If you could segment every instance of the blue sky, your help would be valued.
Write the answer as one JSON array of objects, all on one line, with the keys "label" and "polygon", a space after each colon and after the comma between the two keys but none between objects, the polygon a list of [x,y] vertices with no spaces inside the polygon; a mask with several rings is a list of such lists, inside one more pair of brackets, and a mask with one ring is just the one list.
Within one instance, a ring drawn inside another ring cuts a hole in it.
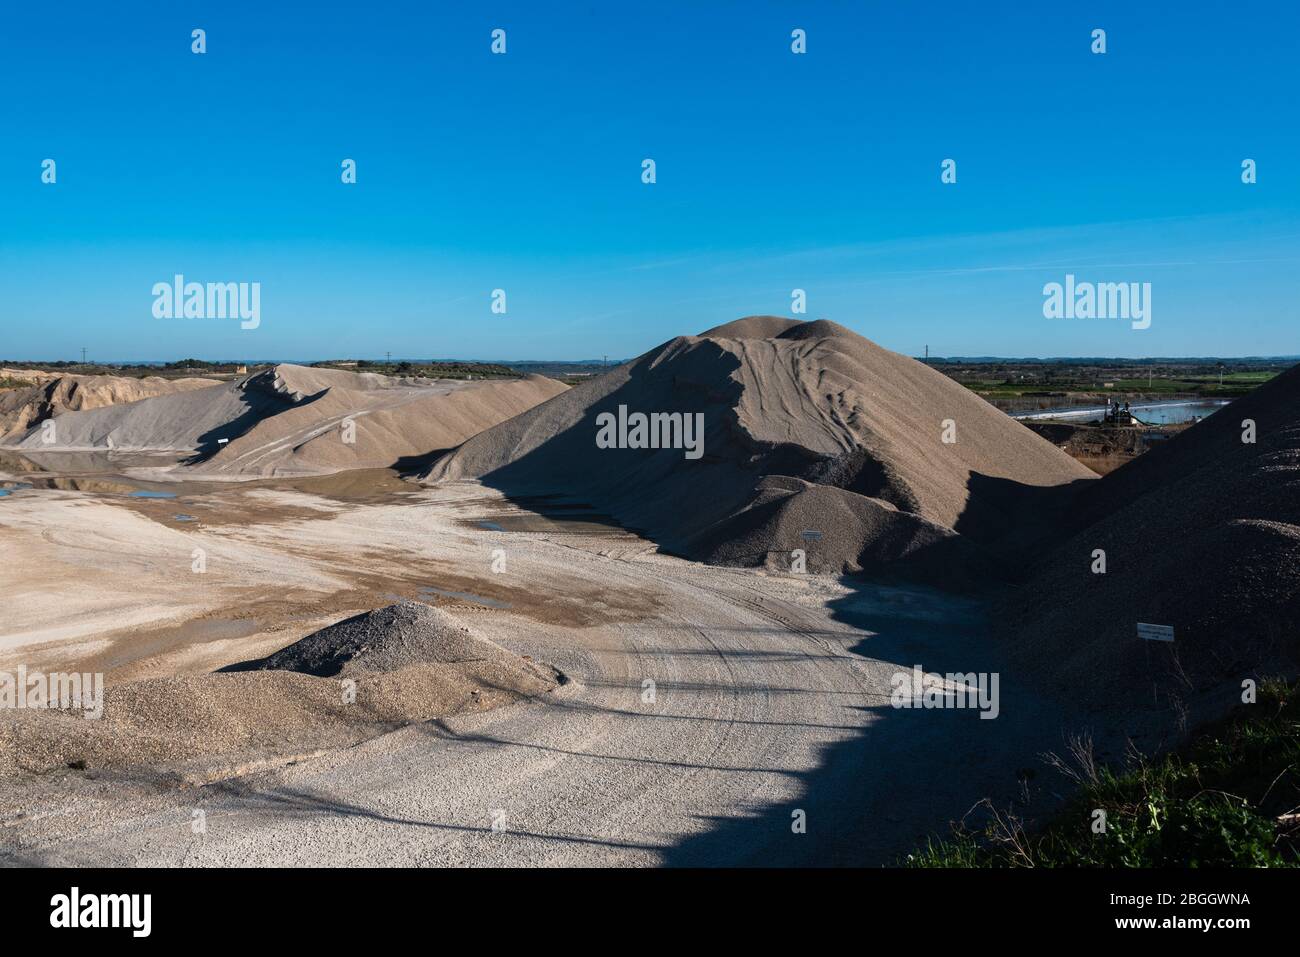
[{"label": "blue sky", "polygon": [[[792,288],[807,290],[809,318],[830,318],[905,354],[966,355],[1240,355],[1300,353],[1299,4],[1281,3],[874,2],[867,0],[612,3],[168,2],[6,4],[0,19],[0,358],[98,359],[406,357],[550,358],[623,357],[748,313],[790,314]],[[151,286],[178,273],[191,280],[261,282],[262,324],[246,332],[230,319],[154,319]],[[1070,272],[1081,280],[1152,283],[1152,324],[1043,318],[1042,287]],[[1258,161],[1258,184],[1241,184],[1242,159]],[[340,183],[342,159],[357,160],[358,183]],[[807,30],[808,53],[790,53],[793,28]],[[490,32],[507,30],[507,54],[490,53]],[[207,54],[190,53],[193,28],[207,30]],[[1090,53],[1092,29],[1107,30],[1107,53]],[[40,183],[43,159],[57,160],[57,184]],[[940,183],[943,159],[957,160],[957,184]],[[507,315],[490,312],[494,288],[507,290]],[[641,161],[656,160],[657,183],[641,183]]]}]

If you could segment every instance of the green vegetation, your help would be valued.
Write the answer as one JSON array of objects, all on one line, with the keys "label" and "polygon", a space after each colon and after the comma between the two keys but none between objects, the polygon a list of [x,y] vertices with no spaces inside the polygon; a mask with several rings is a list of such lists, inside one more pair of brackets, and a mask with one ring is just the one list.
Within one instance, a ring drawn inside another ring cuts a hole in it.
[{"label": "green vegetation", "polygon": [[[1086,741],[1074,748],[1075,766],[1070,773],[1082,784],[1079,792],[1043,828],[1028,831],[1016,818],[991,809],[991,822],[977,833],[958,825],[948,840],[932,842],[902,862],[911,867],[1221,867],[1300,866],[1300,685],[1266,681],[1255,704],[1239,706],[1231,716],[1198,732],[1186,747],[1153,760],[1141,760],[1125,773],[1096,767]],[[1092,833],[1095,809],[1105,810],[1105,833]]]},{"label": "green vegetation", "polygon": [[0,389],[15,389],[28,387],[33,384],[29,381],[10,377],[0,377]]},{"label": "green vegetation", "polygon": [[1041,397],[1150,395],[1191,398],[1231,398],[1245,395],[1289,366],[1284,360],[1082,360],[929,360],[932,366],[986,399],[1013,399]]}]

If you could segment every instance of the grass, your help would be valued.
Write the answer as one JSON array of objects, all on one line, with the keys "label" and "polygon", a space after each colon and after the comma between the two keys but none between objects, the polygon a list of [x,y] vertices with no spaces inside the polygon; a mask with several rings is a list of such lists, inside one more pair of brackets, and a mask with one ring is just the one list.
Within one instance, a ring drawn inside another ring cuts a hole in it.
[{"label": "grass", "polygon": [[[1185,747],[1153,760],[1139,759],[1127,772],[1096,767],[1088,741],[1074,742],[1071,765],[1057,758],[1054,763],[1081,783],[1080,791],[1045,825],[1032,831],[1011,815],[984,803],[989,822],[978,832],[956,824],[950,839],[933,841],[901,862],[910,867],[944,868],[957,867],[1300,867],[1300,685],[1272,681],[1261,684],[1257,703],[1239,706],[1231,716],[1198,731]],[[1105,833],[1093,833],[1097,810],[1105,811]]]},{"label": "grass", "polygon": [[10,377],[0,377],[0,389],[15,389],[28,387],[33,384],[27,380],[18,379]]}]

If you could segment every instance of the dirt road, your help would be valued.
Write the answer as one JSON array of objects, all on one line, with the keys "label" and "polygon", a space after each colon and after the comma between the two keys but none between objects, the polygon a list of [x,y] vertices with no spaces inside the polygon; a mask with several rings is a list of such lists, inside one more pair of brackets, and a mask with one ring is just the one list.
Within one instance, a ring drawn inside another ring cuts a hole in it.
[{"label": "dirt road", "polygon": [[[413,564],[439,568],[447,587],[493,600],[473,617],[477,629],[517,651],[560,667],[570,682],[544,699],[487,713],[418,725],[284,768],[181,791],[158,786],[149,775],[68,775],[49,784],[38,813],[1,822],[0,847],[9,862],[130,865],[577,865],[876,864],[889,862],[987,795],[1004,804],[1017,800],[1024,768],[1042,769],[1038,752],[1061,748],[1064,719],[1002,674],[999,718],[982,721],[974,710],[895,710],[889,703],[892,676],[917,664],[940,672],[1000,671],[975,609],[941,593],[709,567],[657,554],[644,542],[624,533],[502,532],[465,520],[485,513],[486,490],[466,486],[425,492],[403,504],[355,508],[317,518],[209,530],[217,555],[239,555],[239,589],[267,562],[298,587],[328,588],[350,563],[406,588]],[[503,575],[488,570],[496,548],[508,559]],[[488,502],[498,519],[509,506]]]}]

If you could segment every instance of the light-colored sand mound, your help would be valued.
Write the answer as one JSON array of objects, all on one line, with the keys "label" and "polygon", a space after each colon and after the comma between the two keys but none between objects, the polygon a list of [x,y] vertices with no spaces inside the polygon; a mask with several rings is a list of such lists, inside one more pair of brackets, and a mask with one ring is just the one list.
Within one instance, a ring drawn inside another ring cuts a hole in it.
[{"label": "light-colored sand mound", "polygon": [[396,379],[375,374],[303,367],[285,364],[223,384],[90,411],[60,415],[52,444],[44,431],[35,428],[10,443],[22,449],[43,452],[96,450],[193,452],[193,472],[236,477],[311,474],[358,468],[388,467],[406,459],[453,447],[472,435],[565,390],[564,385],[537,375],[519,380],[444,380]]},{"label": "light-colored sand mound", "polygon": [[72,411],[81,411],[126,404],[157,396],[214,386],[218,380],[199,378],[168,379],[154,376],[139,378],[99,375],[58,374],[32,370],[0,369],[0,378],[32,383],[26,387],[0,391],[0,439],[21,434],[47,419]]},{"label": "light-colored sand mound", "polygon": [[287,409],[303,398],[290,395],[283,387],[273,369],[248,375],[227,383],[174,394],[163,395],[123,405],[66,413],[57,419],[53,442],[47,442],[43,429],[33,429],[13,442],[19,448],[47,452],[115,449],[126,451],[178,451],[215,450],[219,438],[233,438],[261,419]]},{"label": "light-colored sand mound", "polygon": [[[801,547],[793,526],[804,523],[823,534],[823,569],[834,570],[917,553],[919,540],[941,541],[948,529],[980,541],[995,541],[1021,520],[1037,492],[1096,477],[1068,456],[945,376],[910,358],[887,351],[835,323],[752,317],[718,327],[702,337],[680,337],[476,437],[430,467],[424,482],[473,477],[513,494],[565,494],[600,508],[669,549],[718,561],[750,561]],[[705,427],[703,457],[687,460],[682,449],[597,448],[598,414],[617,413],[621,404],[630,413],[702,413]],[[785,476],[839,489],[835,494],[804,494],[761,483],[769,476]],[[772,508],[777,497],[799,493],[799,507]],[[955,428],[956,442],[942,441],[949,421]]]},{"label": "light-colored sand mound", "polygon": [[[1221,685],[1240,690],[1241,679],[1262,673],[1293,671],[1300,662],[1300,369],[1294,368],[1101,480],[1080,495],[1076,532],[1047,557],[1040,570],[1006,602],[1001,618],[1024,667],[1046,684],[1100,706],[1142,708],[1171,695],[1186,698]],[[1174,626],[1173,645],[1140,640],[1136,633],[1137,622]],[[1106,551],[1106,574],[1092,573],[1095,548]],[[1243,419],[1256,422],[1257,442],[1243,443]]]},{"label": "light-colored sand mound", "polygon": [[481,431],[525,411],[568,389],[561,383],[538,375],[516,380],[388,380],[375,376],[382,384],[357,392],[350,382],[326,387],[316,400],[264,420],[223,447],[193,471],[229,475],[288,475],[321,473],[350,469],[386,467],[453,447]]},{"label": "light-colored sand mound", "polygon": [[[118,769],[148,765],[151,773],[165,771],[191,784],[292,757],[350,745],[407,724],[458,713],[481,711],[547,692],[557,685],[556,673],[518,656],[471,631],[446,613],[410,602],[347,620],[315,634],[253,666],[277,669],[228,672],[139,681],[111,687],[105,695],[103,717],[88,721],[77,711],[10,711],[0,715],[0,774],[45,773],[59,768]],[[338,677],[326,677],[281,669],[296,661],[320,665],[329,660],[345,664]]]}]

